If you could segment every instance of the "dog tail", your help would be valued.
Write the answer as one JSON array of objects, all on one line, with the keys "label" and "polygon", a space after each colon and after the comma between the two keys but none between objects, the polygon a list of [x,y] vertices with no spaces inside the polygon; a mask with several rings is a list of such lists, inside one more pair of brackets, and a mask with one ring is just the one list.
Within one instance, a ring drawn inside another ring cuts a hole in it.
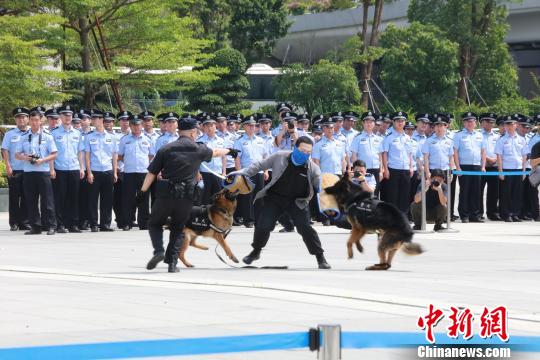
[{"label": "dog tail", "polygon": [[423,248],[418,244],[417,243],[409,242],[405,242],[402,246],[401,248],[405,254],[410,255],[418,255],[424,252]]}]

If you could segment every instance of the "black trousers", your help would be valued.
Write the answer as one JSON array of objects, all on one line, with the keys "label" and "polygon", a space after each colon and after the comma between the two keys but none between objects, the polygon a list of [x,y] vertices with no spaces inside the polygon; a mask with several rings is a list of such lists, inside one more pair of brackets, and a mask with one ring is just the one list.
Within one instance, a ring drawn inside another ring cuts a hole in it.
[{"label": "black trousers", "polygon": [[[502,197],[500,200],[500,214],[503,219],[510,217],[519,216],[521,208],[522,200],[522,175],[508,176],[507,174],[501,182],[501,189]],[[511,172],[519,171],[522,169],[503,169],[503,171],[507,171]]]},{"label": "black trousers", "polygon": [[451,214],[452,216],[455,215],[455,206],[456,200],[455,202],[456,197],[455,195],[456,193],[457,175],[453,175],[452,180],[450,185],[451,187],[451,209]]},{"label": "black trousers", "polygon": [[409,199],[410,193],[410,185],[411,179],[409,170],[401,170],[389,168],[390,174],[390,178],[386,181],[385,190],[387,199],[385,200],[397,206],[404,214],[408,214],[410,203]]},{"label": "black trousers", "polygon": [[143,200],[141,204],[137,205],[135,199],[138,192],[141,189],[146,173],[124,173],[124,178],[122,192],[122,200],[121,205],[123,218],[122,222],[125,226],[130,224],[135,217],[135,212],[137,215],[137,222],[140,229],[147,229],[147,225],[149,217],[149,193],[145,191]]},{"label": "black trousers", "polygon": [[[481,215],[480,203],[481,203],[481,175],[461,175],[459,178],[460,191],[459,198],[458,210],[460,218],[479,218]],[[461,165],[461,169],[464,171],[481,171],[481,165]]]},{"label": "black trousers", "polygon": [[410,181],[409,203],[410,204],[412,203],[418,187],[421,181],[419,172],[418,171],[414,171],[413,176]]},{"label": "black trousers", "polygon": [[54,195],[55,208],[56,212],[57,227],[63,227],[70,228],[79,224],[79,200],[80,174],[79,170],[72,170],[70,171],[56,170],[56,179],[52,180]]},{"label": "black trousers", "polygon": [[126,223],[124,223],[124,212],[122,206],[122,196],[124,181],[124,172],[118,172],[118,177],[117,182],[113,184],[113,193],[112,206],[115,216],[115,221],[120,229],[126,225],[130,225],[133,219]]},{"label": "black trousers", "polygon": [[238,195],[238,206],[240,210],[239,215],[243,220],[244,224],[249,223],[255,223],[256,218],[257,219],[260,212],[260,204],[253,204],[254,199],[257,193],[263,188],[264,180],[264,176],[262,173],[258,173],[250,178],[255,185],[254,189],[251,193],[243,195]]},{"label": "black trousers", "polygon": [[[481,191],[480,214],[484,214],[484,210],[488,217],[499,214],[498,208],[499,196],[499,180],[498,176],[481,176]],[[486,167],[486,172],[498,172],[498,167]],[[484,209],[484,206],[483,195],[487,184],[486,205]]]},{"label": "black trousers", "polygon": [[88,224],[90,220],[90,216],[89,197],[90,188],[85,175],[84,179],[80,180],[79,185],[79,225],[83,225],[84,223]]},{"label": "black trousers", "polygon": [[202,204],[205,205],[212,203],[212,196],[223,188],[222,185],[222,180],[216,176],[210,173],[206,172],[201,172],[204,184],[203,194],[202,199]]},{"label": "black trousers", "polygon": [[12,226],[16,225],[19,226],[27,225],[29,221],[28,222],[28,217],[23,187],[23,170],[13,170],[13,176],[8,178],[9,198],[9,225]]},{"label": "black trousers", "polygon": [[[527,175],[523,181],[522,187],[522,191],[523,195],[522,200],[523,207],[520,216],[522,217],[526,216],[530,217],[534,219],[540,219],[539,208],[538,188],[531,185],[529,181],[529,175]],[[532,169],[527,169],[528,172]]]},{"label": "black trousers", "polygon": [[99,227],[108,227],[111,225],[112,217],[112,211],[113,189],[114,180],[112,171],[93,171],[94,180],[92,184],[89,184],[89,203],[90,225],[93,226],[98,226],[98,198],[99,200]]},{"label": "black trousers", "polygon": [[[241,210],[239,206],[238,205],[235,211],[233,216],[236,221],[240,220],[241,216]],[[233,167],[231,168],[226,168],[226,173],[227,175],[232,172],[237,170]]]},{"label": "black trousers", "polygon": [[257,201],[261,203],[261,211],[256,223],[252,245],[256,249],[262,249],[267,243],[270,236],[270,232],[274,230],[276,221],[283,212],[287,213],[290,217],[297,231],[301,236],[310,254],[314,255],[321,254],[325,251],[322,248],[320,240],[317,233],[309,223],[309,211],[307,206],[303,209],[299,208],[293,199],[282,198],[269,195]]},{"label": "black trousers", "polygon": [[376,183],[376,187],[374,193],[374,197],[379,198],[380,188],[380,183],[381,179],[379,179],[380,169],[378,168],[370,168],[372,169],[367,169],[366,172],[371,174],[374,176]]},{"label": "black trousers", "polygon": [[[447,207],[440,204],[440,203],[435,206],[431,208],[426,207],[426,223],[432,222],[439,225],[447,221]],[[411,212],[413,221],[415,225],[420,226],[422,221],[422,213],[421,209],[422,205],[422,202],[416,203],[413,202],[410,207]]]},{"label": "black trousers", "polygon": [[40,229],[56,229],[56,222],[54,198],[51,180],[49,171],[45,172],[25,172],[23,178],[23,186],[25,194],[26,207],[28,212],[29,219],[29,223],[33,228]]},{"label": "black trousers", "polygon": [[[149,233],[154,251],[154,255],[165,253],[165,262],[177,264],[179,251],[183,240],[183,231],[186,221],[188,221],[193,204],[192,199],[182,199],[164,198],[158,197],[154,203],[151,212],[148,224]],[[168,217],[172,217],[168,228],[170,232],[169,241],[166,251],[164,251],[163,242],[163,227],[167,222]]]},{"label": "black trousers", "polygon": [[[292,221],[292,220],[288,214],[284,213],[278,219],[278,223],[283,226],[286,230],[293,231],[294,229],[294,225]],[[267,181],[265,181],[264,185],[266,186],[272,179],[272,171],[269,171],[269,176]],[[311,199],[312,201],[316,198],[315,197]],[[311,201],[310,203],[310,208],[311,206]]]}]

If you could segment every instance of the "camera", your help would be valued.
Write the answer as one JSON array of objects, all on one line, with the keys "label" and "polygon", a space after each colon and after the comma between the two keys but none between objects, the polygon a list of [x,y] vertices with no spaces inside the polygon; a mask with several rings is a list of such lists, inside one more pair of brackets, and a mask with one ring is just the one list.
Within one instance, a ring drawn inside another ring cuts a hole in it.
[{"label": "camera", "polygon": [[360,171],[354,171],[353,176],[356,178],[361,176],[361,175]]},{"label": "camera", "polygon": [[36,160],[40,159],[40,155],[38,154],[32,154],[28,156],[31,158],[30,161],[31,164],[35,164]]},{"label": "camera", "polygon": [[291,130],[295,129],[295,127],[294,120],[290,119],[292,120],[285,120],[285,121],[287,124],[288,129]]},{"label": "camera", "polygon": [[431,182],[434,187],[438,187],[440,184],[440,182],[436,180],[434,180]]}]

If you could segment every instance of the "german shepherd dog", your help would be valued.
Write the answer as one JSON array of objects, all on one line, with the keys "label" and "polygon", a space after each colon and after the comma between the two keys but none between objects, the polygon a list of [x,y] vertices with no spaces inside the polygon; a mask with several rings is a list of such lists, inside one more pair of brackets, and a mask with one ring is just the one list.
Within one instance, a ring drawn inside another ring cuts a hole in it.
[{"label": "german shepherd dog", "polygon": [[211,237],[215,239],[221,246],[229,258],[236,263],[239,262],[229,247],[225,240],[232,227],[233,217],[237,204],[237,192],[230,192],[226,189],[222,189],[212,197],[212,204],[207,206],[194,206],[191,211],[190,219],[185,225],[183,233],[184,239],[179,254],[179,258],[186,267],[195,267],[185,257],[185,253],[190,245],[199,249],[208,250],[208,247],[196,243],[197,236]]},{"label": "german shepherd dog", "polygon": [[358,185],[351,182],[347,174],[334,185],[325,189],[326,193],[335,197],[340,210],[346,217],[352,228],[347,244],[348,258],[353,258],[353,244],[355,244],[359,252],[364,252],[360,241],[367,231],[378,231],[378,252],[380,263],[367,267],[366,270],[386,270],[390,268],[395,253],[401,248],[406,254],[413,255],[421,254],[423,250],[420,245],[412,242],[413,232],[405,215],[396,207],[392,204],[371,198],[371,193],[365,191]]}]

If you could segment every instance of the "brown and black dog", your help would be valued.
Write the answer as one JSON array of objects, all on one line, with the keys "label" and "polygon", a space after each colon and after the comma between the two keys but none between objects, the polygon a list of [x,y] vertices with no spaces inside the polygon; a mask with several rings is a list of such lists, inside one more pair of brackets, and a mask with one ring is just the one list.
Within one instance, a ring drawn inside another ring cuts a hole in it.
[{"label": "brown and black dog", "polygon": [[193,206],[190,217],[184,228],[184,239],[179,254],[179,258],[186,267],[193,267],[194,265],[187,261],[185,257],[185,253],[190,245],[199,249],[208,250],[208,247],[196,243],[197,236],[201,236],[214,238],[221,246],[229,258],[236,263],[239,262],[227,244],[225,239],[232,227],[233,217],[237,204],[237,192],[230,192],[226,189],[222,189],[212,197],[212,204],[207,206]]},{"label": "brown and black dog", "polygon": [[380,263],[367,267],[366,270],[386,270],[390,268],[394,255],[401,248],[407,255],[417,255],[423,252],[421,246],[412,242],[413,232],[409,222],[404,214],[393,204],[373,199],[370,193],[365,191],[358,185],[350,181],[347,174],[334,185],[323,189],[328,194],[334,196],[342,213],[346,215],[348,221],[352,227],[351,233],[347,243],[348,257],[353,258],[353,244],[355,244],[359,252],[364,252],[360,241],[367,231],[378,231],[378,252]]}]

